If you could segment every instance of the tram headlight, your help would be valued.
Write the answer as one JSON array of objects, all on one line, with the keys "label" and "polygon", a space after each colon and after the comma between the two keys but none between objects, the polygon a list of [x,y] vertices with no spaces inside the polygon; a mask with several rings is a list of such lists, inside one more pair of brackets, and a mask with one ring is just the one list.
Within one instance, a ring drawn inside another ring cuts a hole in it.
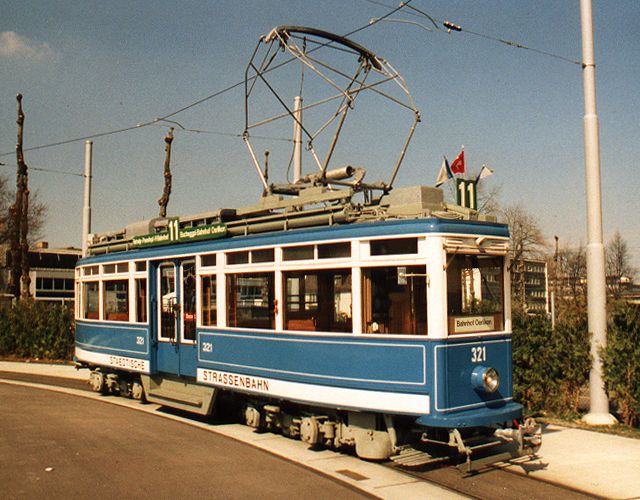
[{"label": "tram headlight", "polygon": [[471,377],[472,384],[474,388],[489,393],[495,392],[500,387],[500,377],[498,371],[491,367],[479,366],[473,370]]}]

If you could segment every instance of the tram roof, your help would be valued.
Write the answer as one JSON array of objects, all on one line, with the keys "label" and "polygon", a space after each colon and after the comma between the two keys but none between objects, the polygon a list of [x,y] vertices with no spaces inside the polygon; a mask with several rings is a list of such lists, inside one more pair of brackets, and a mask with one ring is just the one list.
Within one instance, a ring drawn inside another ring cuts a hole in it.
[{"label": "tram roof", "polygon": [[508,225],[496,222],[441,219],[433,217],[422,219],[403,219],[306,228],[216,239],[187,243],[178,243],[146,248],[141,248],[87,257],[79,261],[79,265],[126,260],[141,260],[161,258],[168,256],[179,257],[210,252],[280,245],[308,244],[362,238],[396,237],[427,234],[449,234],[496,237],[509,237]]}]

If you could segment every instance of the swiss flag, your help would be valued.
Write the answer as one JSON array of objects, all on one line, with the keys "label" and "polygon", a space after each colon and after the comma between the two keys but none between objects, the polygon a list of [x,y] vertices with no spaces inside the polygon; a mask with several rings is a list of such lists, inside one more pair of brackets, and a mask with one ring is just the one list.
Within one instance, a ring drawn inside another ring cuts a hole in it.
[{"label": "swiss flag", "polygon": [[465,170],[464,149],[462,149],[458,156],[454,160],[450,166],[452,174],[464,174]]}]

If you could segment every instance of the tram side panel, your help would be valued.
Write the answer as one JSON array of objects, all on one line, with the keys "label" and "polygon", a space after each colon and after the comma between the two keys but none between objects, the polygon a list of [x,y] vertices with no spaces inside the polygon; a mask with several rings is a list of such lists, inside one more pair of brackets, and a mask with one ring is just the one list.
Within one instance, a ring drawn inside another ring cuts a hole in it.
[{"label": "tram side panel", "polygon": [[145,326],[136,326],[118,323],[99,323],[76,321],[76,348],[75,355],[77,360],[91,365],[106,366],[122,370],[143,373],[150,373],[151,367],[151,356],[149,328]]},{"label": "tram side panel", "polygon": [[[419,423],[426,426],[452,428],[490,425],[521,417],[522,406],[512,401],[511,358],[511,339],[509,335],[435,341],[385,338],[260,333],[253,331],[216,330],[199,331],[198,341],[197,379],[198,383],[266,397],[328,407],[417,416]],[[482,373],[492,369],[500,376],[499,387],[488,392],[482,385]]]},{"label": "tram side panel", "polygon": [[199,331],[198,343],[197,382],[263,396],[323,406],[422,416],[430,412],[432,388],[428,371],[428,342],[386,339],[358,338],[351,336],[334,336],[261,333],[249,331],[228,331],[220,330]]}]

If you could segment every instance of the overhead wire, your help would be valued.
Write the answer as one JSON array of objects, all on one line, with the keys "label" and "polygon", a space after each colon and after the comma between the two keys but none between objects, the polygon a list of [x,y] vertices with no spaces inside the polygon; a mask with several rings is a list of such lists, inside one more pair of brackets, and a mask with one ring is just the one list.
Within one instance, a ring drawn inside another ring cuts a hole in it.
[{"label": "overhead wire", "polygon": [[[174,129],[174,132],[183,132],[213,135],[238,138],[242,138],[244,135],[237,133],[206,130],[189,128],[185,127],[178,122],[171,120],[161,120],[178,125],[179,129]],[[252,134],[252,138],[257,139],[277,141],[288,142],[293,142],[293,139],[289,138],[259,135],[253,136]],[[160,121],[149,125],[150,126],[155,126],[165,128],[169,128],[169,125],[163,125]]]},{"label": "overhead wire", "polygon": [[[407,3],[400,3],[411,11],[405,11],[406,14],[421,18],[426,18],[432,23],[437,30],[442,30],[443,28],[448,32],[462,32],[493,41],[515,48],[527,50],[572,64],[582,66],[584,62],[539,49],[514,41],[467,29],[458,24],[444,20],[440,20],[425,11]],[[394,7],[379,0],[363,0],[369,3],[391,9]]]},{"label": "overhead wire", "polygon": [[[142,128],[156,123],[157,119],[141,123],[135,125],[104,132],[89,135],[60,141],[31,147],[22,149],[24,151],[31,151],[64,145],[85,140],[93,139],[107,136],[129,131]],[[10,155],[15,153],[14,151],[0,154],[0,157]]]},{"label": "overhead wire", "polygon": [[[195,101],[172,112],[163,116],[129,126],[108,131],[36,146],[24,148],[25,152],[60,146],[81,141],[93,139],[126,132],[146,127],[168,119],[210,100],[237,88],[245,84],[245,79]],[[381,21],[410,4],[412,0],[407,0],[380,18],[374,23],[369,23],[347,33],[342,36],[347,37],[366,29]],[[295,60],[295,58],[291,58],[271,68],[266,71],[273,71]],[[317,50],[334,42],[329,41],[309,50],[309,52]],[[6,156],[16,153],[12,152],[0,153],[0,157]]]},{"label": "overhead wire", "polygon": [[[46,172],[49,173],[61,174],[75,176],[80,177],[84,177],[84,173],[79,173],[49,168],[33,166],[29,165],[28,168],[29,170]],[[17,168],[17,164],[10,164],[0,163],[0,166],[11,168]]]}]

